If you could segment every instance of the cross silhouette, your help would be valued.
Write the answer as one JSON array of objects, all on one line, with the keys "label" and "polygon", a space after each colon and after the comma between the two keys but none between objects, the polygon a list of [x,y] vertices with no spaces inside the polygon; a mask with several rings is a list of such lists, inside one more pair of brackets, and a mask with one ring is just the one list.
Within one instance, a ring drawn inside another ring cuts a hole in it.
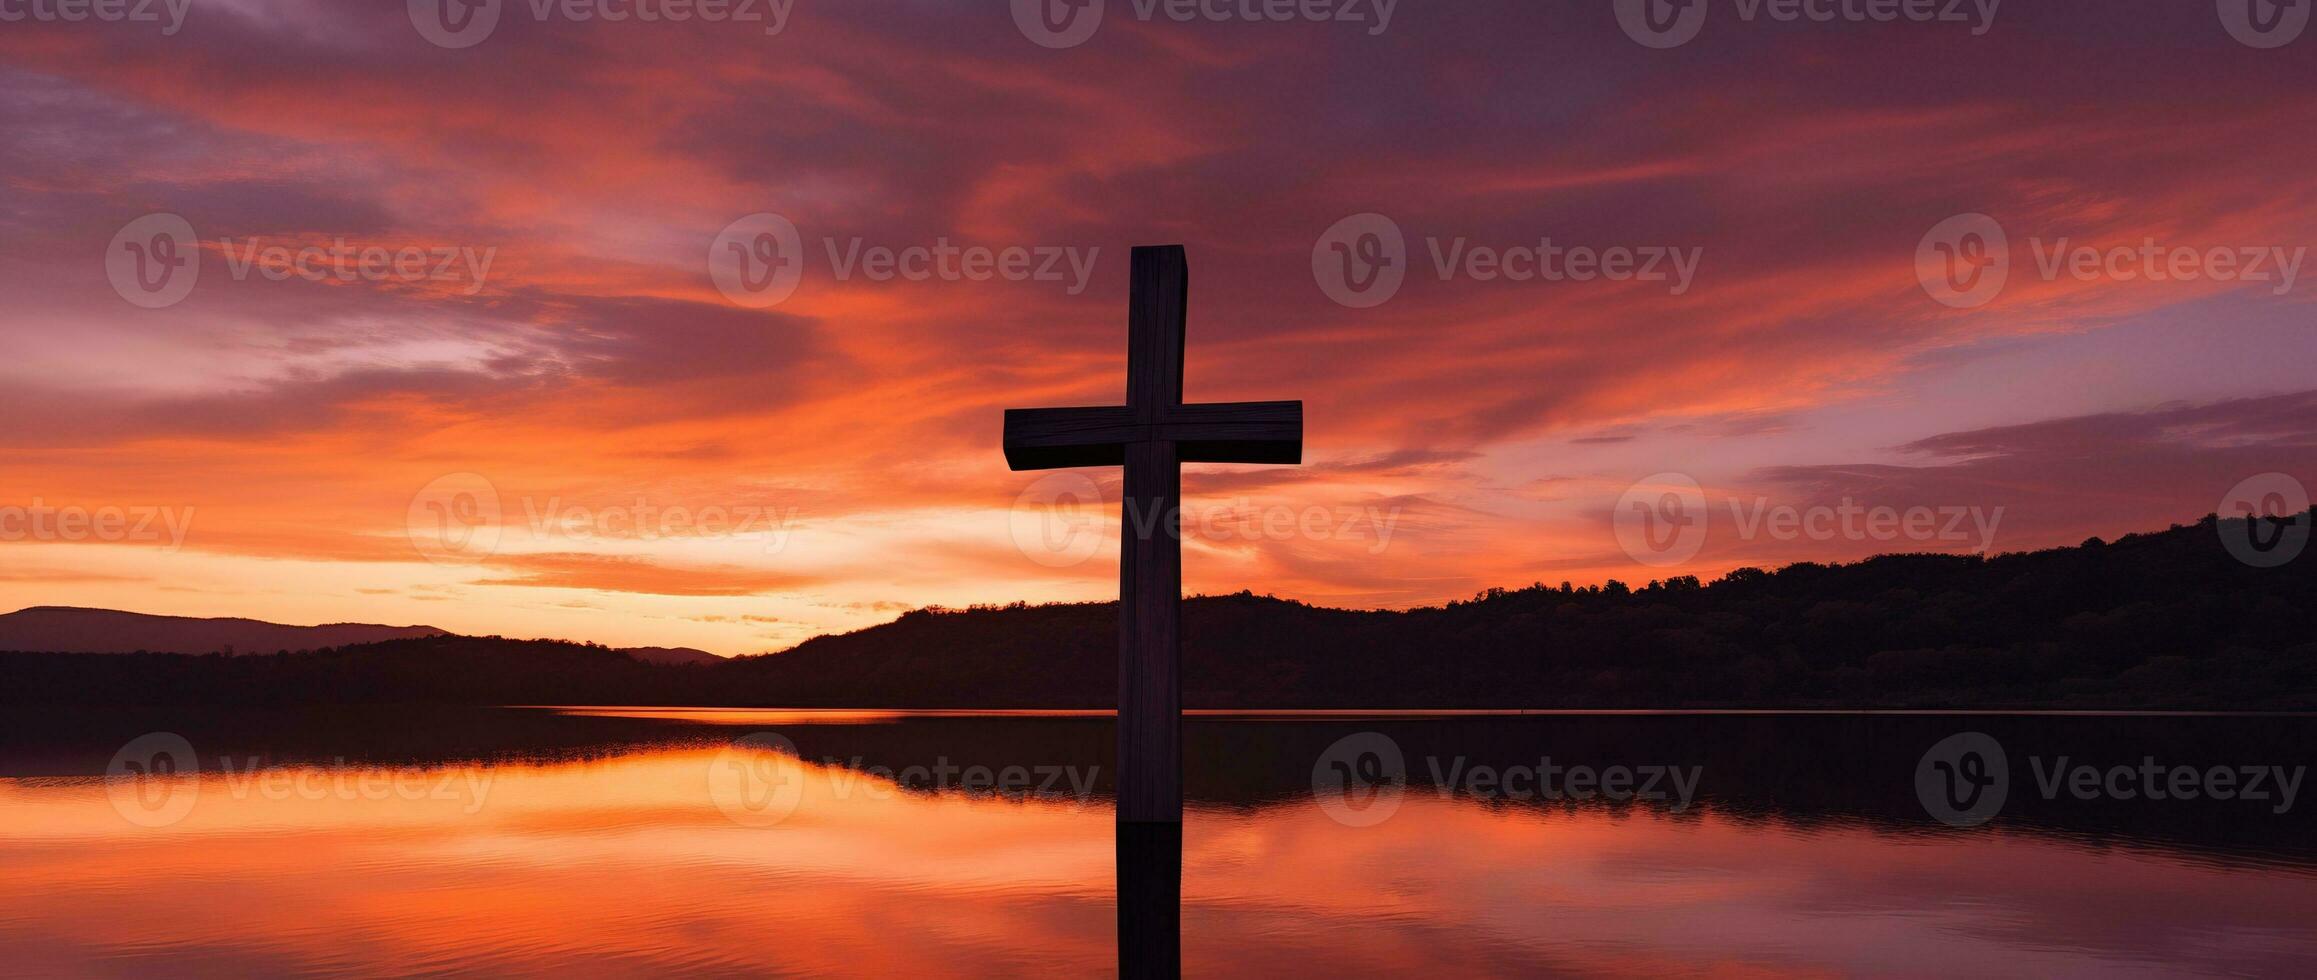
[{"label": "cross silhouette", "polygon": [[1180,464],[1186,462],[1301,463],[1303,414],[1301,401],[1189,404],[1182,402],[1188,278],[1186,254],[1180,245],[1134,247],[1131,254],[1127,405],[1106,407],[1014,409],[1005,412],[1003,447],[1012,470],[1124,465],[1124,513],[1120,567],[1120,687],[1118,713],[1117,820],[1122,823],[1180,823],[1181,809],[1179,632],[1181,581],[1179,526]]}]

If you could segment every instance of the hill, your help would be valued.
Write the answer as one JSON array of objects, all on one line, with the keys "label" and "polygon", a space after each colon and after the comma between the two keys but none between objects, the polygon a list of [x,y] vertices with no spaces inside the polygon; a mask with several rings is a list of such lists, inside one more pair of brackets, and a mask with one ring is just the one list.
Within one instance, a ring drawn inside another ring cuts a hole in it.
[{"label": "hill", "polygon": [[646,663],[679,665],[684,664],[713,664],[720,663],[727,659],[706,651],[687,647],[653,647],[624,648],[619,651],[635,659]]},{"label": "hill", "polygon": [[0,650],[75,653],[128,653],[141,651],[195,654],[216,653],[243,654],[303,651],[446,633],[430,626],[399,627],[367,624],[331,624],[315,626],[292,626],[239,618],[192,618],[73,607],[43,606],[0,615]]},{"label": "hill", "polygon": [[[1845,565],[1797,564],[1773,571],[1743,568],[1709,585],[1687,576],[1644,586],[1502,588],[1438,608],[1347,612],[1251,594],[1187,599],[1184,628],[1184,703],[1191,708],[1573,708],[1786,707],[2317,709],[2317,556],[2262,570],[2230,557],[2210,516],[2194,525],[2069,548],[1995,556],[1889,555]],[[606,647],[442,635],[274,657],[88,657],[0,654],[0,700],[16,703],[579,703],[818,707],[1101,708],[1115,704],[1115,603],[915,610],[879,627],[809,641],[785,652],[694,666],[644,664]]]}]

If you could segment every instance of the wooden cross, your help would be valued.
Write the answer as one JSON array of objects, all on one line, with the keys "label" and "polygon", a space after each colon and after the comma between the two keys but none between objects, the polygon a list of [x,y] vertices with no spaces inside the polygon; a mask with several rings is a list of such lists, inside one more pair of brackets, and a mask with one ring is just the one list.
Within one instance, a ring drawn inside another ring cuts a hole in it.
[{"label": "wooden cross", "polygon": [[1178,517],[1181,462],[1301,463],[1303,404],[1299,401],[1184,404],[1183,379],[1187,298],[1187,261],[1181,245],[1132,248],[1127,397],[1125,406],[1007,410],[1004,423],[1004,448],[1011,470],[1124,465],[1124,515],[1120,567],[1120,684],[1118,714],[1117,821],[1180,824],[1182,808],[1180,748],[1180,641],[1181,558]]}]

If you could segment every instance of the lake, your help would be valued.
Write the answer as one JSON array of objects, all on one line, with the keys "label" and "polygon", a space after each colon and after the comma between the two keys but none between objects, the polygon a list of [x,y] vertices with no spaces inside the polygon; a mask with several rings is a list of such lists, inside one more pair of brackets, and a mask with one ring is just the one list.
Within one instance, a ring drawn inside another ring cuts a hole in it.
[{"label": "lake", "polygon": [[[2063,976],[2305,974],[2317,969],[2317,831],[2296,772],[2311,762],[2317,718],[2245,716],[1573,713],[1518,715],[1200,715],[1187,720],[1180,922],[1184,972],[1196,975],[1701,973]],[[507,973],[800,975],[1099,974],[1117,970],[1110,719],[1098,714],[505,708],[396,709],[40,711],[0,727],[0,971],[12,975],[105,974]]]}]

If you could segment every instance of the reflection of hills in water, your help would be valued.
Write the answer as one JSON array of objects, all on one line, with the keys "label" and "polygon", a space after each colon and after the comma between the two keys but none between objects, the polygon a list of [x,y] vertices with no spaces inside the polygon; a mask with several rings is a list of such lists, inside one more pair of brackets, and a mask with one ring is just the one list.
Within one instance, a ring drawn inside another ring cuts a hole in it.
[{"label": "reflection of hills in water", "polygon": [[[2139,767],[2149,757],[2167,767],[2307,767],[2317,755],[2317,716],[1785,714],[1550,714],[1521,716],[1195,717],[1185,720],[1186,796],[1193,807],[1239,809],[1312,804],[1314,771],[1341,738],[1364,731],[1387,734],[1402,755],[1408,794],[1440,795],[1444,775],[1459,781],[1445,792],[1461,801],[1510,813],[1643,808],[1810,826],[1866,823],[1879,831],[1936,835],[2000,830],[2064,836],[2092,846],[2144,846],[2226,860],[2267,860],[2317,868],[2317,801],[2295,796],[2289,812],[2275,813],[2281,788],[2271,783],[2269,801],[2077,799],[2062,785],[2057,799],[2045,799],[2040,781],[2060,766]],[[809,762],[883,775],[916,767],[1091,767],[1096,796],[1108,796],[1116,768],[1110,719],[1081,713],[998,715],[650,710],[633,712],[429,708],[239,712],[164,710],[112,717],[16,715],[0,731],[0,777],[101,775],[123,742],[151,730],[185,735],[211,770],[220,754],[278,765],[434,766],[610,757],[674,745],[722,744],[759,731],[779,732]],[[1934,820],[1917,797],[1916,771],[1929,747],[1963,730],[1987,733],[2003,747],[2009,770],[2007,801],[1987,831],[1956,831]],[[1521,780],[1476,794],[1468,781],[1477,771],[1538,770],[1548,760],[1560,770],[1662,767],[1696,770],[1696,801],[1681,809],[1668,779],[1659,783],[1666,800],[1547,799]]]}]

